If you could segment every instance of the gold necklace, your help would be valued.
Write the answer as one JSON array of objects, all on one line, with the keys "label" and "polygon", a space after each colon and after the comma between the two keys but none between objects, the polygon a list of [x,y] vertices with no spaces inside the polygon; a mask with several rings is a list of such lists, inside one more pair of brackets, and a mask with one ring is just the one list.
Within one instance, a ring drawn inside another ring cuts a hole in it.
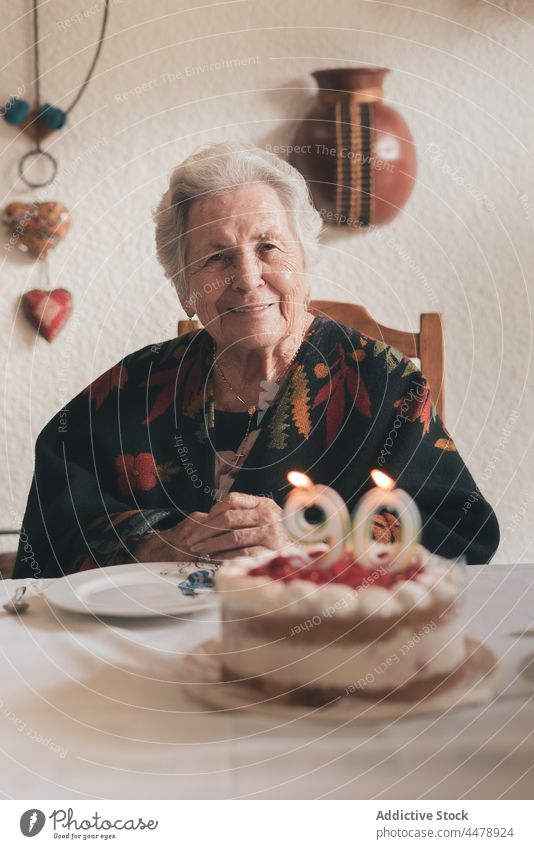
[{"label": "gold necklace", "polygon": [[256,406],[248,403],[238,395],[224,374],[219,364],[215,361],[215,367],[228,387],[234,395],[247,409],[249,417],[245,434],[238,447],[238,450],[235,454],[234,464],[239,466],[244,454],[244,446],[248,437],[250,430],[253,417],[256,411]]},{"label": "gold necklace", "polygon": [[[244,454],[243,449],[249,434],[253,417],[257,410],[257,407],[244,399],[238,394],[224,373],[219,363],[214,360],[214,366],[217,370],[226,385],[230,390],[236,399],[246,407],[249,417],[245,435],[241,441],[238,452],[235,455],[235,464],[238,466]],[[285,376],[293,364],[299,352],[305,336],[306,330],[305,323],[303,329],[299,343],[295,352],[289,363],[284,369],[281,374],[276,376],[275,383],[279,382],[281,378]]]}]

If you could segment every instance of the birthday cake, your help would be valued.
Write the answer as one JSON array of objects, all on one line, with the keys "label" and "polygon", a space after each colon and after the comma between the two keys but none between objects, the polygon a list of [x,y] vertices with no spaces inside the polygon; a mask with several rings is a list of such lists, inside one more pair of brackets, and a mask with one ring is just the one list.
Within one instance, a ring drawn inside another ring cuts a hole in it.
[{"label": "birthday cake", "polygon": [[410,561],[399,571],[380,566],[370,569],[359,564],[350,553],[343,554],[333,565],[325,566],[320,553],[301,550],[289,555],[226,562],[216,578],[216,588],[221,595],[223,612],[221,658],[223,679],[252,686],[264,697],[323,705],[343,696],[385,697],[411,701],[424,698],[456,683],[462,675],[465,655],[461,600],[465,580],[461,567],[416,545]]}]

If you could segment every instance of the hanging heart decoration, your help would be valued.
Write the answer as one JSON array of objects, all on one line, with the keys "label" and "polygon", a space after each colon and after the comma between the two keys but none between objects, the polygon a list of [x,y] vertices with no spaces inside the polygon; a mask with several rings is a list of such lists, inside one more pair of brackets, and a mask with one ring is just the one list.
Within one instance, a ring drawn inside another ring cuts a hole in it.
[{"label": "hanging heart decoration", "polygon": [[49,342],[53,340],[71,315],[72,309],[72,297],[69,291],[63,288],[53,290],[31,289],[22,296],[22,306],[24,314],[41,336]]},{"label": "hanging heart decoration", "polygon": [[2,221],[16,239],[17,247],[40,261],[46,260],[48,252],[59,244],[71,227],[71,215],[65,206],[59,202],[55,201],[38,202],[30,203],[15,201],[7,205],[2,216]]}]

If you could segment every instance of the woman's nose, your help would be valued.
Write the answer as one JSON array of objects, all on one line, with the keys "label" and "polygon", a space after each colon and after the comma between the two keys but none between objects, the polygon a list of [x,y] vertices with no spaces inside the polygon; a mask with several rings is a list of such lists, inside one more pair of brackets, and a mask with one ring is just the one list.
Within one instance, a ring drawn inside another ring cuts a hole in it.
[{"label": "woman's nose", "polygon": [[252,289],[263,283],[262,272],[262,264],[256,253],[252,250],[243,250],[235,257],[234,264],[234,269],[232,285],[237,288],[246,289]]}]

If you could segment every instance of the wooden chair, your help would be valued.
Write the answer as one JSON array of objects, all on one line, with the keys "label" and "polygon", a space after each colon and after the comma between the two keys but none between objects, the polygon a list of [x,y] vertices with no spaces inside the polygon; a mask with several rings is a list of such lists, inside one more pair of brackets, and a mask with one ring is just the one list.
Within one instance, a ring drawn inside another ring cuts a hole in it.
[{"label": "wooden chair", "polygon": [[10,552],[6,553],[0,553],[0,573],[1,579],[7,579],[11,578],[14,568],[16,556],[16,552]]},{"label": "wooden chair", "polygon": [[[405,356],[419,359],[421,370],[427,380],[433,401],[442,420],[445,416],[444,368],[445,364],[444,343],[444,321],[442,313],[424,313],[420,315],[420,327],[418,332],[410,332],[398,330],[379,324],[364,306],[344,302],[321,300],[313,300],[308,307],[313,314],[325,316],[362,332],[398,349]],[[179,320],[178,325],[178,336],[202,327],[198,320]]]}]

